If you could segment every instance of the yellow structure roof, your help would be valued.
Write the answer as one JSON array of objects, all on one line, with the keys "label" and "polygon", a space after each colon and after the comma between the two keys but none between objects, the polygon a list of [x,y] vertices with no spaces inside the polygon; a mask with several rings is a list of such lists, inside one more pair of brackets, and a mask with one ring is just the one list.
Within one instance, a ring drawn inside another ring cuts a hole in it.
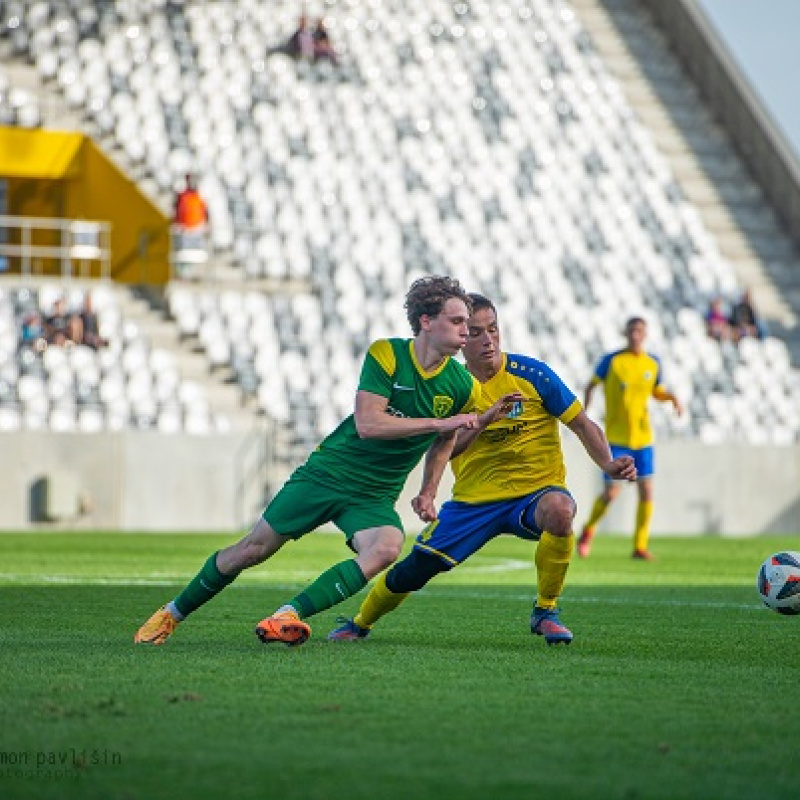
[{"label": "yellow structure roof", "polygon": [[76,177],[79,171],[77,159],[84,137],[81,133],[32,130],[16,128],[0,127],[0,178],[60,179]]}]

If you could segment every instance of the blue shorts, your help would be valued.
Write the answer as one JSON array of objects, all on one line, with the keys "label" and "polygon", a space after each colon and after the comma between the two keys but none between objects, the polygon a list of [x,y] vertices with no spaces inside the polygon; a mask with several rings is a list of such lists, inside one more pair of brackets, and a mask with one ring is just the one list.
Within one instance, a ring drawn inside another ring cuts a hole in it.
[{"label": "blue shorts", "polygon": [[[637,470],[637,479],[652,477],[654,473],[654,448],[652,445],[636,449],[611,444],[610,449],[614,459],[624,455],[632,456]],[[604,473],[604,480],[608,482],[614,480]]]},{"label": "blue shorts", "polygon": [[534,523],[535,510],[540,499],[549,492],[558,492],[571,496],[567,490],[560,487],[549,486],[520,498],[478,504],[453,501],[445,502],[440,510],[438,519],[426,526],[415,541],[414,548],[440,557],[450,568],[462,562],[498,535],[508,533],[527,540],[538,541],[543,532]]}]

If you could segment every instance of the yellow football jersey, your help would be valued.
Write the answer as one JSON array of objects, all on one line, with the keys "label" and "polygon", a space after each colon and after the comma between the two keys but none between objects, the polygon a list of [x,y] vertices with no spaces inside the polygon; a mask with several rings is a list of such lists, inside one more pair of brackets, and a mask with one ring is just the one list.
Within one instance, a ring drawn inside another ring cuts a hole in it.
[{"label": "yellow football jersey", "polygon": [[551,368],[541,361],[521,355],[503,354],[503,364],[498,374],[482,385],[482,393],[477,412],[484,412],[503,395],[518,392],[531,401],[517,404],[506,417],[488,426],[465,451],[451,462],[455,478],[453,499],[462,502],[481,503],[520,497],[546,486],[565,487],[566,471],[562,453],[558,425],[559,420],[565,424],[572,421],[582,409],[582,405]]},{"label": "yellow football jersey", "polygon": [[637,354],[625,349],[605,354],[599,362],[591,382],[596,384],[603,383],[606,407],[605,418],[605,432],[610,444],[637,449],[651,445],[654,439],[648,411],[648,401],[658,389],[663,389],[660,362],[655,356],[645,352]]}]

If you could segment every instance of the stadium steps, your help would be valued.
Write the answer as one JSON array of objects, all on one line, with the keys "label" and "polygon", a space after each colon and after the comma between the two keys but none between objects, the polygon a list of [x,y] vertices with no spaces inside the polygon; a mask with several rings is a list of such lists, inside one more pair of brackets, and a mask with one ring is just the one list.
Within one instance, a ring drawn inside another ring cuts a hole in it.
[{"label": "stadium steps", "polygon": [[64,98],[54,89],[44,85],[35,66],[14,55],[10,43],[6,42],[0,49],[0,57],[3,63],[3,69],[11,85],[26,91],[36,98],[40,111],[43,127],[56,130],[84,130],[85,126],[81,114],[70,107]]},{"label": "stadium steps", "polygon": [[[54,130],[66,130],[79,131],[91,137],[109,159],[119,166],[125,174],[135,180],[140,191],[168,218],[172,218],[174,198],[170,193],[162,191],[156,182],[138,166],[130,162],[125,153],[112,137],[101,136],[96,126],[80,112],[71,108],[55,83],[43,81],[36,68],[10,53],[9,48],[0,46],[0,54],[3,58],[3,68],[11,83],[29,92],[37,98],[44,128]],[[241,268],[234,265],[231,253],[218,253],[210,264],[192,276],[202,283],[211,283],[220,288],[227,286],[241,289],[245,283],[247,288],[266,291],[309,292],[309,282],[299,281],[263,279],[246,279]]]},{"label": "stadium steps", "polygon": [[42,127],[49,130],[76,131],[89,135],[106,155],[127,174],[136,180],[141,191],[168,217],[172,214],[172,199],[159,190],[156,184],[142,175],[135,165],[130,164],[123,150],[115,145],[113,139],[100,136],[96,126],[80,111],[72,108],[59,90],[56,83],[43,81],[35,66],[28,63],[12,53],[7,46],[0,49],[4,71],[13,85],[26,90],[36,97],[42,118]]},{"label": "stadium steps", "polygon": [[[70,107],[55,83],[43,81],[36,68],[11,52],[7,42],[2,42],[0,48],[4,71],[12,84],[31,93],[37,100],[42,118],[42,127],[47,129],[78,131],[90,136],[103,151],[105,155],[121,168],[123,172],[135,180],[140,191],[168,218],[172,218],[174,197],[171,193],[162,191],[157,183],[137,165],[131,163],[124,151],[112,137],[102,136],[95,125],[80,112]],[[248,289],[272,291],[279,282],[281,291],[309,291],[308,282],[246,279],[241,268],[234,265],[231,253],[218,253],[211,264],[195,277],[202,282],[210,282],[221,287],[227,284],[241,289],[244,283]]]},{"label": "stadium steps", "polygon": [[765,204],[764,195],[736,154],[723,129],[716,124],[664,38],[647,13],[631,0],[572,0],[597,49],[668,162],[684,195],[695,205],[723,255],[733,265],[739,284],[752,288],[759,311],[768,321],[773,331],[788,342],[794,365],[800,365],[800,258],[789,238],[784,234],[774,212]]},{"label": "stadium steps", "polygon": [[[167,349],[175,356],[182,379],[199,382],[204,388],[213,412],[224,414],[236,430],[257,431],[266,428],[269,432],[271,458],[267,468],[266,480],[269,487],[280,487],[290,475],[296,465],[308,455],[309,447],[303,447],[300,454],[289,427],[275,424],[261,414],[254,399],[244,397],[229,367],[212,370],[197,338],[182,338],[176,325],[169,317],[162,290],[156,287],[137,287],[120,293],[119,302],[125,319],[136,324],[152,346]],[[213,283],[214,287],[220,291],[224,288],[241,289],[241,281],[235,280],[229,284]],[[283,282],[278,286],[269,284],[267,291],[287,291],[287,283]],[[298,285],[294,290],[305,291],[306,287]],[[201,284],[194,287],[198,290],[204,288]],[[248,283],[248,290],[256,287]]]},{"label": "stadium steps", "polygon": [[134,323],[154,348],[162,348],[172,353],[176,360],[178,369],[183,379],[196,382],[203,386],[213,412],[224,414],[236,430],[250,430],[256,425],[257,412],[252,402],[243,398],[241,390],[234,381],[234,377],[228,368],[212,370],[198,340],[182,338],[175,323],[167,317],[165,309],[158,301],[156,292],[138,289],[119,292],[119,302],[125,321]]}]

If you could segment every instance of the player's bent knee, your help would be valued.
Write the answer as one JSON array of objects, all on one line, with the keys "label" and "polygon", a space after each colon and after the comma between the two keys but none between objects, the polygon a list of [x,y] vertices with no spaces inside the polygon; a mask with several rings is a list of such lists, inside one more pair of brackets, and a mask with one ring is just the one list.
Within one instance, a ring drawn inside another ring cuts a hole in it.
[{"label": "player's bent knee", "polygon": [[571,521],[562,520],[564,521],[558,521],[545,528],[546,531],[557,538],[566,538],[573,532]]},{"label": "player's bent knee", "polygon": [[386,576],[386,586],[393,593],[403,593],[417,591],[425,586],[429,580],[448,568],[440,558],[414,548],[406,558],[396,564]]},{"label": "player's bent knee", "polygon": [[571,534],[574,518],[574,511],[571,509],[560,509],[552,515],[550,523],[546,528],[549,532],[558,537],[567,537]]},{"label": "player's bent knee", "polygon": [[383,542],[377,542],[363,554],[365,558],[375,565],[379,572],[394,563],[400,555],[402,548],[402,543],[398,543],[391,541],[385,541]]},{"label": "player's bent knee", "polygon": [[576,509],[576,505],[572,497],[564,493],[550,492],[543,497],[537,506],[534,520],[534,524],[556,537],[567,537],[571,532]]}]

